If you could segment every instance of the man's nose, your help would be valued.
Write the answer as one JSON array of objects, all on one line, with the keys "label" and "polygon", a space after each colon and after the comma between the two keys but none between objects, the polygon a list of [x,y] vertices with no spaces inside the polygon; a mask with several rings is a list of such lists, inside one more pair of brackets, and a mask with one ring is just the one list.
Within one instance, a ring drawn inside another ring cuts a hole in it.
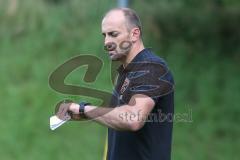
[{"label": "man's nose", "polygon": [[107,51],[112,51],[116,49],[117,47],[117,45],[113,42],[109,42],[104,45],[104,49]]},{"label": "man's nose", "polygon": [[111,42],[108,36],[106,36],[104,40],[104,46],[105,46]]}]

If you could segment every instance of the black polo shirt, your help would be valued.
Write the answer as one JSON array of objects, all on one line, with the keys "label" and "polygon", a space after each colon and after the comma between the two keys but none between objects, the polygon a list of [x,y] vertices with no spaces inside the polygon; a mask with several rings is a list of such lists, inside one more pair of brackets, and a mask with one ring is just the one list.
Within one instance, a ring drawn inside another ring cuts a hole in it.
[{"label": "black polo shirt", "polygon": [[137,94],[141,94],[149,96],[154,100],[155,104],[154,108],[148,117],[141,117],[138,115],[119,114],[119,118],[131,120],[131,116],[138,116],[138,120],[145,120],[145,125],[139,130],[134,132],[128,131],[119,131],[109,128],[108,131],[108,146],[107,159],[110,160],[170,160],[171,154],[172,127],[173,123],[172,120],[174,108],[174,83],[172,75],[165,61],[157,56],[149,49],[145,49],[138,53],[137,55],[127,67],[120,66],[118,70],[118,77],[111,101],[110,106],[115,107],[119,107],[122,105],[127,104],[133,95]]}]

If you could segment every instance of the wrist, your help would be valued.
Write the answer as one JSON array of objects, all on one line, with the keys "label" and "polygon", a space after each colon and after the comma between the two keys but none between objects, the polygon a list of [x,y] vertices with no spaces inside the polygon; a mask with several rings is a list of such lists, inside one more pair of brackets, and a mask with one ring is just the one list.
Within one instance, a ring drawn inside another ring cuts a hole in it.
[{"label": "wrist", "polygon": [[79,106],[80,108],[79,104],[75,103],[72,103],[69,108],[70,111],[75,114],[79,114]]},{"label": "wrist", "polygon": [[85,107],[88,105],[90,105],[90,103],[84,102],[80,102],[79,105],[79,111],[78,111],[80,116],[86,118],[85,111]]}]

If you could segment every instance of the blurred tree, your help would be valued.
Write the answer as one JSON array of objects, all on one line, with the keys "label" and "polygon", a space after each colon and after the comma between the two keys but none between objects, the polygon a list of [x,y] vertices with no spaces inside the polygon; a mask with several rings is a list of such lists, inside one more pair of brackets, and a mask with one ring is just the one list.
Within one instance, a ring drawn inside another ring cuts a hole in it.
[{"label": "blurred tree", "polygon": [[64,2],[68,2],[65,0],[45,0],[46,2],[54,4],[59,4]]},{"label": "blurred tree", "polygon": [[15,15],[18,7],[18,1],[16,0],[9,0],[9,5],[7,10],[7,14],[8,16],[12,16]]},{"label": "blurred tree", "polygon": [[233,5],[229,5],[225,0],[214,0],[194,1],[187,0],[177,1],[156,1],[152,0],[150,4],[149,1],[144,1],[140,3],[135,2],[134,6],[140,10],[142,15],[141,16],[144,20],[151,27],[148,27],[153,34],[152,36],[158,39],[165,47],[169,47],[173,42],[181,41],[188,44],[189,47],[195,50],[197,49],[202,50],[206,48],[215,50],[218,54],[236,54],[239,52],[240,32],[239,28],[240,24],[240,16],[239,3],[234,3]]}]

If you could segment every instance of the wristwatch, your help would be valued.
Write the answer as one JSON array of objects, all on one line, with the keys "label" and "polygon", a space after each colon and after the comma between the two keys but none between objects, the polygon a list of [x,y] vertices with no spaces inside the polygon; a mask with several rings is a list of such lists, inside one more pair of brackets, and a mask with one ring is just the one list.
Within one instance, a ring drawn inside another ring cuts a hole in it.
[{"label": "wristwatch", "polygon": [[85,106],[87,105],[91,105],[91,103],[84,102],[80,102],[79,105],[80,106],[79,109],[79,115],[86,118],[86,116],[84,112],[85,110]]}]

